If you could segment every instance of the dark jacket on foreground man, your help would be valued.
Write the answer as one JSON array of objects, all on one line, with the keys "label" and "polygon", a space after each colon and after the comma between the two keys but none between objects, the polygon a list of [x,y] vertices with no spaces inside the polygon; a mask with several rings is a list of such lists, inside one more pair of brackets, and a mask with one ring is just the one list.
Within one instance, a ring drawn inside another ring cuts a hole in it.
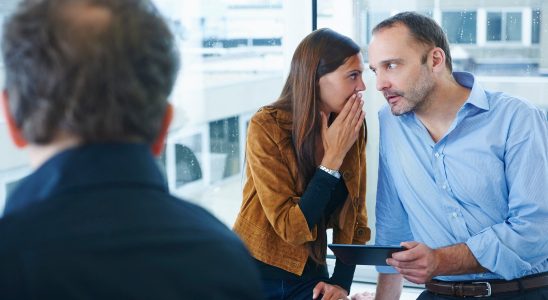
[{"label": "dark jacket on foreground man", "polygon": [[22,181],[19,187],[8,199],[5,215],[0,221],[0,298],[23,299],[209,299],[259,299],[258,278],[247,251],[236,236],[204,209],[169,195],[166,184],[147,146],[142,144],[113,143],[88,145],[65,151],[50,159],[31,175]]}]

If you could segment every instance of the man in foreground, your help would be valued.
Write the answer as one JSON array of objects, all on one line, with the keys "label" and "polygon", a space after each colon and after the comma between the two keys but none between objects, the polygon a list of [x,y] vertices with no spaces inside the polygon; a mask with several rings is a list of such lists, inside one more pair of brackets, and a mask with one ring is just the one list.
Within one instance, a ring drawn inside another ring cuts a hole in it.
[{"label": "man in foreground", "polygon": [[387,262],[398,272],[380,267],[376,299],[396,299],[400,296],[403,278],[415,283],[426,283],[426,290],[418,299],[456,299],[451,297],[489,296],[493,299],[548,299],[548,193],[548,124],[545,114],[525,101],[506,94],[484,90],[470,73],[453,72],[447,39],[439,25],[429,18],[416,13],[404,12],[389,18],[375,27],[369,50],[369,64],[376,76],[377,89],[383,93],[388,103],[379,113],[380,125],[380,152],[376,215],[376,244],[401,245],[408,250],[394,254]]},{"label": "man in foreground", "polygon": [[31,0],[22,2],[14,14],[8,19],[3,32],[2,49],[6,70],[6,87],[2,95],[2,105],[13,141],[19,147],[27,146],[34,172],[23,180],[7,201],[4,217],[0,221],[0,292],[3,299],[261,299],[258,274],[245,247],[231,231],[203,209],[169,195],[167,187],[152,155],[160,154],[172,115],[172,109],[167,101],[176,77],[178,56],[172,34],[152,4],[144,0]]}]

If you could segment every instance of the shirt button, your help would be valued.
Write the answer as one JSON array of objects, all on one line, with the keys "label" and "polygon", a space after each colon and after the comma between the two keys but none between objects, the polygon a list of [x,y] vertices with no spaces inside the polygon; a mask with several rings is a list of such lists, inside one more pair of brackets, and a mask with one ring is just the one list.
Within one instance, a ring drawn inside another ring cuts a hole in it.
[{"label": "shirt button", "polygon": [[439,158],[440,154],[437,152],[434,154],[436,158]]},{"label": "shirt button", "polygon": [[447,185],[445,184],[443,184],[442,187],[444,190],[447,189]]},{"label": "shirt button", "polygon": [[452,215],[453,218],[457,218],[458,214],[455,212],[453,212]]}]

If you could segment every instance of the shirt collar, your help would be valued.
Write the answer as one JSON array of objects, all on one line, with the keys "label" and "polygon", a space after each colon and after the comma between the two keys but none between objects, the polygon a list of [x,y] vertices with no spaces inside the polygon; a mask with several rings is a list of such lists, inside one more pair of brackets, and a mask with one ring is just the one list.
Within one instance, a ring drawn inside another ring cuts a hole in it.
[{"label": "shirt collar", "polygon": [[481,109],[486,110],[490,110],[489,102],[485,93],[485,91],[481,86],[476,80],[474,76],[470,73],[466,72],[453,72],[453,76],[457,82],[462,86],[471,90],[470,94],[463,106],[469,104]]},{"label": "shirt collar", "polygon": [[90,188],[108,185],[120,185],[133,184],[143,186],[152,186],[167,191],[167,185],[153,158],[148,145],[144,144],[116,143],[106,143],[102,144],[90,144],[66,150],[52,157],[32,173],[21,181],[11,195],[7,198],[5,212],[7,214],[24,208],[33,203],[40,202],[59,194],[69,191],[83,191]]}]

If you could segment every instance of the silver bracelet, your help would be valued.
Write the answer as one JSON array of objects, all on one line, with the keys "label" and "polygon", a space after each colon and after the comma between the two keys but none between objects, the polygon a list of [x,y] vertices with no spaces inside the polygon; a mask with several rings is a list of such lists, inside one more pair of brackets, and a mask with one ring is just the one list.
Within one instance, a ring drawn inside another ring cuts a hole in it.
[{"label": "silver bracelet", "polygon": [[338,179],[340,179],[341,175],[338,170],[336,170],[330,169],[320,164],[318,168],[323,171],[334,177]]}]

